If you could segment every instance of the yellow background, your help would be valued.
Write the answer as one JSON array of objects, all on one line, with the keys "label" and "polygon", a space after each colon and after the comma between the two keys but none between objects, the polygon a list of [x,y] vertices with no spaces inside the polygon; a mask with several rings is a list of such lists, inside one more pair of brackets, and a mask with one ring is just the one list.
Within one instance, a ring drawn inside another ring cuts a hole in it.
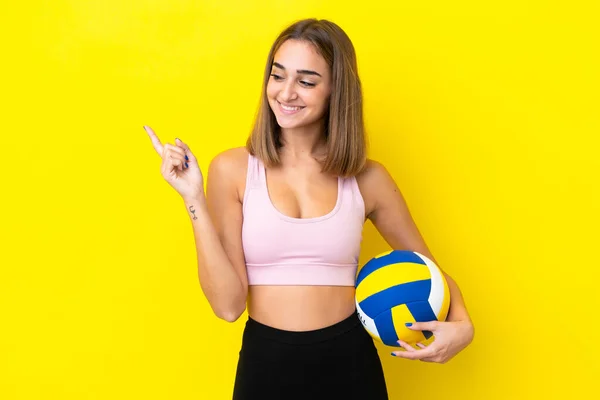
[{"label": "yellow background", "polygon": [[[441,266],[459,282],[476,326],[476,341],[447,365],[392,359],[387,348],[379,346],[392,398],[493,399],[578,398],[598,392],[597,280],[599,105],[597,1],[448,1],[420,2],[275,1],[93,0],[4,2],[0,7],[1,73],[1,141],[0,399],[229,399],[245,316],[232,325],[214,318],[198,284],[191,226],[181,199],[160,177],[159,160],[141,126],[148,123],[164,141],[173,142],[176,135],[189,144],[205,168],[216,153],[244,142],[256,109],[264,64],[269,47],[281,29],[296,19],[313,16],[332,19],[345,29],[356,46],[364,89],[366,118],[371,144],[370,156],[386,164],[403,191],[416,222]],[[370,224],[366,226],[361,263],[388,248]]]}]

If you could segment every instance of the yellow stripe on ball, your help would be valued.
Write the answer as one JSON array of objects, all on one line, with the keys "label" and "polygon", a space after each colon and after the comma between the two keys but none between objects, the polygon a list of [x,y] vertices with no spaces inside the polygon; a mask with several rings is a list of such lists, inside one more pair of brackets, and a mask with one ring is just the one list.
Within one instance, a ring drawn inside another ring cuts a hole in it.
[{"label": "yellow stripe on ball", "polygon": [[415,322],[415,318],[414,318],[405,304],[402,304],[391,309],[393,324],[398,338],[409,344],[413,345],[417,342],[421,342],[426,340],[425,336],[423,335],[422,331],[417,331],[411,330],[405,326],[405,322]]},{"label": "yellow stripe on ball", "polygon": [[427,265],[414,263],[402,262],[404,263],[391,264],[381,268],[371,273],[361,282],[356,291],[356,298],[359,303],[368,297],[389,288],[391,283],[400,284],[398,277],[401,277],[403,283],[430,279],[431,277],[429,269]]}]

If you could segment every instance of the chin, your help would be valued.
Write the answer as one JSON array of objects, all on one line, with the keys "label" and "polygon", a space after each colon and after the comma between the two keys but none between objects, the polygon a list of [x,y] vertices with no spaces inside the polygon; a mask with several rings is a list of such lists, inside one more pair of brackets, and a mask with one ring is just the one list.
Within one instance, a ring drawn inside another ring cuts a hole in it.
[{"label": "chin", "polygon": [[282,128],[289,129],[290,129],[302,127],[307,125],[308,124],[301,122],[303,121],[291,121],[283,119],[277,118],[276,117],[278,125]]},{"label": "chin", "polygon": [[307,127],[313,125],[318,122],[321,118],[309,118],[311,119],[305,118],[291,118],[288,116],[275,113],[275,117],[278,125],[282,128],[288,129],[301,128]]}]

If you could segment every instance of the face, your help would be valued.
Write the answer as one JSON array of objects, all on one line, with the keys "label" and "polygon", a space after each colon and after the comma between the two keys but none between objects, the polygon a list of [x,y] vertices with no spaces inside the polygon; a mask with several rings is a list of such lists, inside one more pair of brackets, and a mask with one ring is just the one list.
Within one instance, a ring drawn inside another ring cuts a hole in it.
[{"label": "face", "polygon": [[329,106],[329,98],[331,91],[331,76],[330,69],[323,57],[318,54],[312,44],[302,41],[288,40],[280,46],[275,55],[271,74],[266,90],[269,104],[276,117],[278,124],[283,128],[296,128],[311,125],[322,121]]}]

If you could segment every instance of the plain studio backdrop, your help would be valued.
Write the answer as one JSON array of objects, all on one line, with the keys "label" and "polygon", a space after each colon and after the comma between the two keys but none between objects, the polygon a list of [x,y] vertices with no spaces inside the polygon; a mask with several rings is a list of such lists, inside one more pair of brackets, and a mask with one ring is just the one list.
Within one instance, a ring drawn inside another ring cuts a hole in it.
[{"label": "plain studio backdrop", "polygon": [[[269,47],[281,29],[299,18],[329,18],[346,30],[355,45],[364,92],[365,115],[370,141],[370,157],[385,164],[401,188],[417,224],[441,267],[458,281],[477,330],[473,344],[444,366],[390,357],[390,349],[378,344],[392,399],[514,399],[591,397],[597,388],[598,337],[595,326],[598,310],[598,150],[599,118],[598,3],[593,1],[377,1],[359,2],[310,0],[294,1],[96,0],[4,2],[0,8],[2,154],[1,158],[0,273],[0,399],[74,399],[229,399],[246,315],[232,325],[213,316],[198,284],[193,236],[184,204],[159,174],[160,161],[142,127],[150,124],[165,143],[180,137],[197,154],[204,172],[213,156],[226,148],[243,145],[257,108],[263,69]],[[361,264],[389,248],[369,223],[365,226]]]}]

